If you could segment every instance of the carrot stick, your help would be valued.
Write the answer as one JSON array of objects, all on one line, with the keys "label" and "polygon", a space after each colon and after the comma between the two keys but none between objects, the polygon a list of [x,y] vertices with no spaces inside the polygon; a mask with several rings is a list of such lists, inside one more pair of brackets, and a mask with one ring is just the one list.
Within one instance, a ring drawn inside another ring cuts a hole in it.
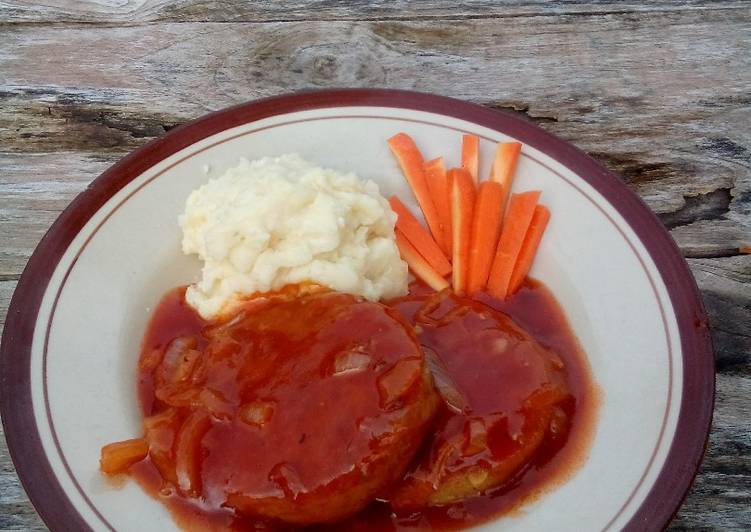
[{"label": "carrot stick", "polygon": [[439,292],[449,286],[448,281],[438,274],[409,242],[402,232],[397,229],[395,232],[397,245],[402,259],[406,261],[413,273],[435,291]]},{"label": "carrot stick", "polygon": [[514,294],[520,287],[532,266],[538,247],[550,218],[550,213],[549,209],[541,205],[537,205],[518,257],[517,262],[514,268],[509,285],[509,294]]},{"label": "carrot stick", "polygon": [[450,189],[443,160],[444,159],[440,157],[425,163],[424,168],[427,184],[435,205],[437,211],[441,221],[441,227],[444,237],[442,242],[438,242],[446,255],[450,258],[452,244],[450,202]]},{"label": "carrot stick", "polygon": [[501,218],[503,209],[502,200],[503,189],[500,184],[493,181],[485,181],[480,184],[473,214],[472,232],[469,256],[469,271],[467,281],[467,293],[472,294],[485,289],[492,264],[501,228]]},{"label": "carrot stick", "polygon": [[488,292],[499,300],[504,300],[509,293],[509,283],[526,234],[529,228],[541,191],[532,191],[513,195],[509,203],[508,212],[504,221],[500,237],[488,280]]},{"label": "carrot stick", "polygon": [[149,448],[148,444],[144,438],[137,438],[108,444],[101,448],[100,466],[100,470],[107,475],[111,475],[123,473],[133,464],[142,460],[147,456]]},{"label": "carrot stick", "polygon": [[479,136],[468,134],[464,134],[462,138],[462,150],[461,155],[462,167],[468,170],[475,184],[478,182],[479,156]]},{"label": "carrot stick", "polygon": [[461,295],[466,293],[469,252],[471,237],[472,221],[475,198],[475,186],[471,176],[465,168],[457,168],[449,170],[449,178],[451,182],[451,205],[453,241],[452,258],[452,276],[454,291]]},{"label": "carrot stick", "polygon": [[489,179],[490,180],[500,183],[503,188],[503,194],[502,205],[505,208],[511,187],[522,143],[514,142],[508,143],[498,143]]},{"label": "carrot stick", "polygon": [[437,211],[427,185],[424,170],[424,158],[411,137],[404,133],[398,133],[387,141],[405,176],[412,190],[423,213],[428,226],[436,240],[440,242],[444,240]]},{"label": "carrot stick", "polygon": [[397,215],[397,219],[396,226],[418,252],[439,275],[444,276],[451,272],[451,266],[443,252],[430,234],[418,221],[409,210],[395,195],[388,199],[391,207]]}]

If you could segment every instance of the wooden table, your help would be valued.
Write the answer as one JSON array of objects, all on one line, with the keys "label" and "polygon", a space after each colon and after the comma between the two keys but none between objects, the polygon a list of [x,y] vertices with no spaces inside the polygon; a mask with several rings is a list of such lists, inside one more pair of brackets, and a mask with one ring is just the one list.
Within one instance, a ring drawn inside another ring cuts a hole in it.
[{"label": "wooden table", "polygon": [[[751,241],[751,4],[747,1],[659,0],[646,2],[517,0],[505,3],[486,1],[416,3],[356,0],[264,2],[134,0],[115,2],[48,0],[43,9],[12,0],[0,3],[0,319],[4,319],[14,287],[36,243],[70,200],[97,175],[128,152],[181,123],[215,109],[257,98],[301,89],[346,86],[403,88],[439,93],[515,112],[582,148],[617,173],[657,213],[680,246],[695,275],[711,319],[717,359],[717,403],[708,453],[692,491],[670,529],[751,529],[751,258],[746,247]],[[0,447],[0,530],[45,529],[23,493],[3,443]]]}]

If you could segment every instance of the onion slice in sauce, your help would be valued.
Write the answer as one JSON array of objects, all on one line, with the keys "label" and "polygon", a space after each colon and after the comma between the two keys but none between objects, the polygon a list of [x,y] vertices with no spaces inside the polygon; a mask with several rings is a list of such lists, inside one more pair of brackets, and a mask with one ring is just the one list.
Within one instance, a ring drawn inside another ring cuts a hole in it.
[{"label": "onion slice in sauce", "polygon": [[459,390],[449,374],[443,362],[434,350],[426,346],[421,346],[426,358],[427,365],[433,377],[434,383],[436,388],[447,407],[453,412],[459,414],[469,414],[471,410],[467,399]]}]

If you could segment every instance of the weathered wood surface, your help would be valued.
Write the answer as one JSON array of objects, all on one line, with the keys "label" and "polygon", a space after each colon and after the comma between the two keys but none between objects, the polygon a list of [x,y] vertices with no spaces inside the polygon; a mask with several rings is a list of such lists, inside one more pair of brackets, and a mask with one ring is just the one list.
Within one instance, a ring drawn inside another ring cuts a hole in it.
[{"label": "weathered wood surface", "polygon": [[605,0],[518,0],[502,2],[491,0],[474,0],[459,2],[422,1],[414,2],[379,0],[357,0],[349,1],[333,0],[269,2],[247,2],[195,0],[170,1],[166,0],[125,1],[119,2],[68,0],[49,0],[41,4],[23,1],[13,1],[0,3],[0,21],[13,23],[106,22],[250,22],[336,20],[422,20],[434,18],[507,17],[554,15],[651,13],[681,10],[711,10],[741,8],[747,3],[741,0],[709,2],[705,0],[657,0],[650,2],[636,2]]},{"label": "weathered wood surface", "polygon": [[[738,251],[751,243],[751,8],[748,1],[623,2],[609,1],[418,2],[316,1],[271,2],[145,1],[103,2],[48,0],[43,7],[13,1],[0,3],[0,323],[3,319],[16,281],[36,243],[66,204],[105,168],[132,149],[205,112],[259,97],[300,89],[339,86],[379,86],[435,92],[517,112],[587,151],[619,174],[662,219],[688,259],[709,311],[717,353],[717,405],[708,454],[693,490],[671,526],[676,530],[751,530],[751,276],[751,257]],[[0,446],[0,530],[44,529],[20,489],[4,447]]]}]

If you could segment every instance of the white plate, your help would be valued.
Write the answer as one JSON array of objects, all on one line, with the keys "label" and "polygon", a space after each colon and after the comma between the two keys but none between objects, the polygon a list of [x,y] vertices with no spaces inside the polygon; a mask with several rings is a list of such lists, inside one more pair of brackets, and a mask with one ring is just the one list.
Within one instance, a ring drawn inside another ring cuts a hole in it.
[{"label": "white plate", "polygon": [[2,342],[2,385],[0,401],[8,444],[22,482],[39,513],[51,529],[164,531],[177,529],[166,509],[131,482],[119,490],[109,487],[97,470],[100,446],[141,433],[135,381],[137,353],[150,311],[166,289],[198,279],[200,263],[181,254],[177,217],[189,192],[244,157],[249,159],[294,152],[321,165],[353,171],[380,184],[382,194],[412,197],[384,140],[400,130],[412,135],[427,157],[445,155],[449,166],[458,164],[461,131],[480,135],[484,176],[495,142],[514,139],[524,143],[514,188],[541,189],[553,216],[532,272],[554,292],[588,356],[595,380],[605,393],[589,458],[574,477],[519,512],[482,525],[487,530],[661,530],[683,500],[701,459],[711,418],[714,386],[713,359],[706,322],[692,277],[669,236],[648,209],[611,174],[578,150],[518,118],[447,98],[399,91],[343,90],[299,94],[264,100],[215,113],[173,131],[132,154],[99,177],[60,217],[36,250],[19,283],[9,311]]}]

